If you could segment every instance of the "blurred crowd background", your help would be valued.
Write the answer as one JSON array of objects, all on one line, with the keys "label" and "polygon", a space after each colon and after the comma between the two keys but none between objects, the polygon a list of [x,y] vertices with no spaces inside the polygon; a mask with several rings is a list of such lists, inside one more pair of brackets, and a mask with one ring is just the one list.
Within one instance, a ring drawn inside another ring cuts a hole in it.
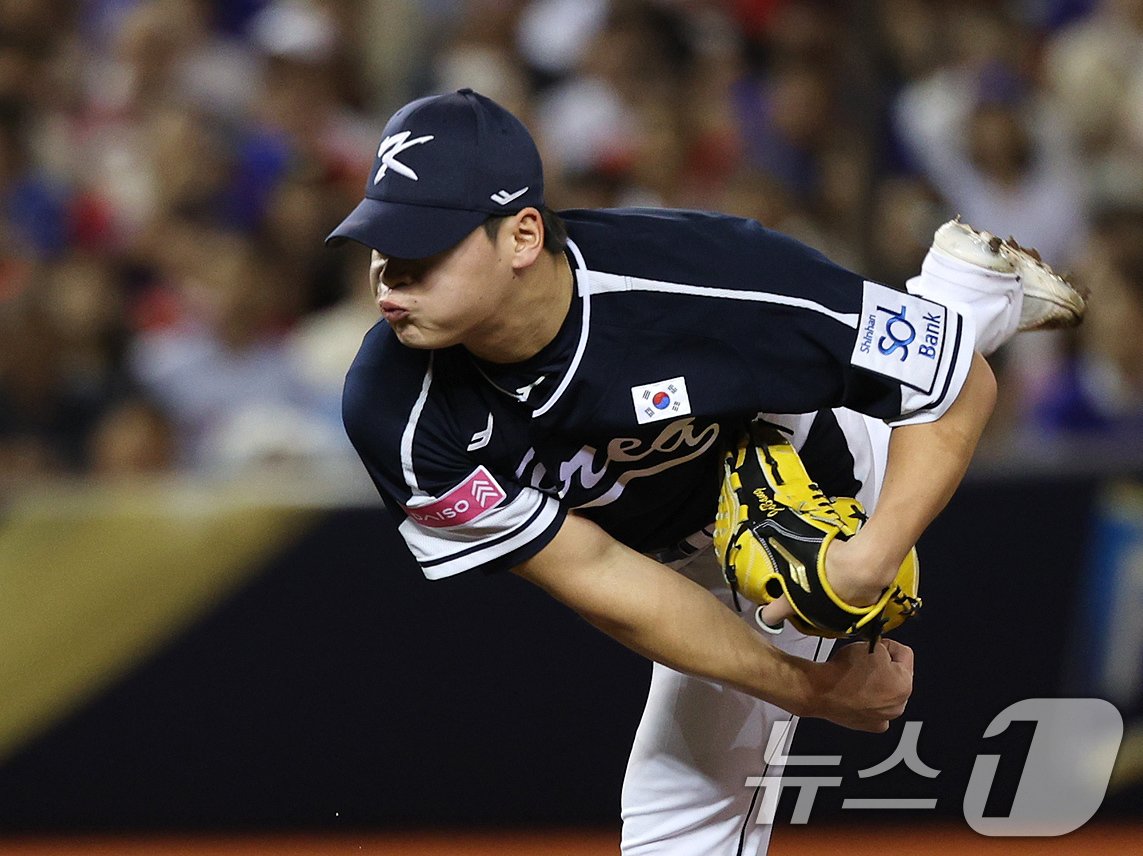
[{"label": "blurred crowd background", "polygon": [[988,449],[1027,458],[1063,439],[1143,450],[1143,0],[843,0],[0,0],[0,481],[5,487],[60,474],[103,478],[168,471],[230,473],[275,460],[321,461],[351,454],[339,422],[341,377],[374,316],[361,248],[326,250],[322,239],[359,198],[384,120],[409,98],[469,86],[500,101],[523,118],[542,146],[552,207],[658,205],[714,209],[752,217],[807,242],[869,278],[900,285],[917,270],[936,226],[953,215],[1036,248],[1093,292],[1089,322],[1077,333],[1024,336],[996,357],[1003,402],[987,438]]}]

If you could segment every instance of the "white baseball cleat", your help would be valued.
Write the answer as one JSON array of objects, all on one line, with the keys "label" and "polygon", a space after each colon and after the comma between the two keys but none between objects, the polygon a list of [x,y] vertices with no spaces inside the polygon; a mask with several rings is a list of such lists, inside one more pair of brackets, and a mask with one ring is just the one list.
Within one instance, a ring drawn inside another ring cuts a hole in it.
[{"label": "white baseball cleat", "polygon": [[1001,254],[1000,249],[1003,242],[1000,238],[987,232],[977,230],[962,222],[958,217],[940,226],[934,235],[933,248],[947,255],[965,262],[1001,273],[1016,273],[1014,266],[1010,259]]},{"label": "white baseball cleat", "polygon": [[1086,307],[1085,296],[1042,260],[1037,250],[1022,247],[1012,238],[1004,240],[983,230],[976,230],[957,218],[942,225],[934,235],[933,249],[960,260],[1001,273],[1016,274],[1023,290],[1018,331],[1058,329],[1077,326],[1082,320]]}]

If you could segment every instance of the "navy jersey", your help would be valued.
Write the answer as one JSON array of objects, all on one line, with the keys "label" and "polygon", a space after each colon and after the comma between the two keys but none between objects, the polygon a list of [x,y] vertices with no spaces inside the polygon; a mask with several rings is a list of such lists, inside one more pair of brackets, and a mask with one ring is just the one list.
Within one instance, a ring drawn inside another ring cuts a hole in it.
[{"label": "navy jersey", "polygon": [[708,213],[659,210],[562,211],[570,236],[568,255],[576,279],[572,307],[556,338],[530,360],[509,366],[480,362],[462,347],[428,351],[403,347],[383,320],[369,332],[347,377],[343,406],[346,429],[411,551],[428,577],[436,579],[474,568],[494,570],[516,566],[549,543],[570,508],[593,520],[621,542],[646,553],[674,544],[713,521],[721,475],[720,453],[742,427],[758,414],[800,414],[846,407],[898,424],[937,419],[956,396],[972,361],[972,336],[959,315],[945,306],[864,280],[796,241],[751,221]]}]

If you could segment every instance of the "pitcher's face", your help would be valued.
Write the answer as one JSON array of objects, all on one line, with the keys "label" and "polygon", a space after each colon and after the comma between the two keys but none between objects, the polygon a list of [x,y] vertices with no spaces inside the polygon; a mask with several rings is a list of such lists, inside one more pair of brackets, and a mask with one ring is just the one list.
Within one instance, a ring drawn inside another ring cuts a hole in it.
[{"label": "pitcher's face", "polygon": [[423,259],[401,259],[372,252],[370,282],[380,311],[402,343],[411,348],[437,349],[465,343],[486,335],[490,327],[497,324],[507,289],[514,285],[511,263],[481,227],[477,228],[453,248]]}]

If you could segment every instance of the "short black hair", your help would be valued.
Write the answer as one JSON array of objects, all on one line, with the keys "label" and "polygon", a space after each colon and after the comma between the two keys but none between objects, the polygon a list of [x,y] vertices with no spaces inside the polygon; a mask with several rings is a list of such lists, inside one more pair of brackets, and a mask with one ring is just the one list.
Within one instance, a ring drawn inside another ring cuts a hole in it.
[{"label": "short black hair", "polygon": [[[546,206],[541,206],[536,209],[540,212],[544,230],[544,249],[550,253],[557,254],[564,252],[567,246],[568,240],[566,225],[556,212]],[[490,241],[495,239],[504,220],[513,215],[491,215],[482,225]]]}]

